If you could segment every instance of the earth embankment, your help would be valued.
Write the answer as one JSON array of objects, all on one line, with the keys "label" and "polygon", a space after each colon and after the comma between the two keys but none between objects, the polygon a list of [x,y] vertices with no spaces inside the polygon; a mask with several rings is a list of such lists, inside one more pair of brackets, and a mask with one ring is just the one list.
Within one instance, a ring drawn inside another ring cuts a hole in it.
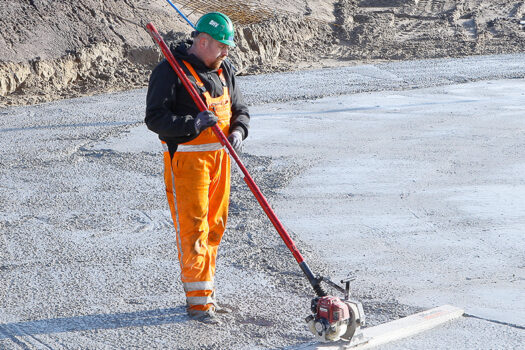
[{"label": "earth embankment", "polygon": [[[253,74],[356,64],[364,62],[524,52],[525,46],[525,32],[520,22],[525,15],[524,1],[488,0],[400,0],[392,1],[370,0],[263,0],[256,6],[264,10],[257,20],[243,21],[247,12],[240,13],[239,1],[228,0],[232,12],[227,14],[236,19],[237,48],[230,55],[240,74]],[[145,87],[150,70],[162,58],[144,28],[147,22],[152,21],[169,43],[188,37],[191,29],[165,1],[107,1],[83,0],[70,4],[62,2],[39,0],[25,1],[6,0],[0,6],[0,106],[31,104],[64,98]],[[190,19],[196,21],[200,15],[198,11],[191,14]]]}]

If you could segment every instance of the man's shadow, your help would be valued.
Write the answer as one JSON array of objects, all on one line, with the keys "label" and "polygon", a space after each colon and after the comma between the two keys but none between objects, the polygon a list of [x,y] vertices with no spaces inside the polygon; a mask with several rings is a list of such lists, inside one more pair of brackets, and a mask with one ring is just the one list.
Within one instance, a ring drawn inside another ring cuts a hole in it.
[{"label": "man's shadow", "polygon": [[185,307],[181,306],[182,307],[140,311],[124,313],[106,314],[80,316],[61,318],[30,321],[5,324],[0,324],[0,339],[11,339],[14,337],[41,334],[48,334],[66,332],[105,329],[113,329],[130,327],[153,326],[171,323],[179,323],[188,320]]}]

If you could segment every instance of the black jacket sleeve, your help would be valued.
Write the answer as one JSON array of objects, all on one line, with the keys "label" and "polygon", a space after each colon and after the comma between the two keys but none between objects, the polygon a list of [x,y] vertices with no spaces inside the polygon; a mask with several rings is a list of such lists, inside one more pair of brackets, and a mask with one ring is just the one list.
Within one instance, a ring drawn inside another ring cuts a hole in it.
[{"label": "black jacket sleeve", "polygon": [[181,83],[173,70],[167,61],[163,60],[153,71],[150,77],[146,101],[146,112],[145,123],[150,130],[158,134],[161,139],[176,139],[181,138],[186,139],[189,137],[196,136],[196,132],[194,122],[194,118],[189,114],[175,115],[175,104],[177,91]]}]

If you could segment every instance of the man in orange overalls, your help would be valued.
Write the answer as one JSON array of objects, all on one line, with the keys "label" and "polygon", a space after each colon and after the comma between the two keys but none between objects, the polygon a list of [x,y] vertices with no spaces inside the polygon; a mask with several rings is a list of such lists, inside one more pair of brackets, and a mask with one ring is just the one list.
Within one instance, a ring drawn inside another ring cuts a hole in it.
[{"label": "man in orange overalls", "polygon": [[215,313],[219,310],[215,297],[214,279],[217,250],[226,226],[228,211],[230,187],[230,158],[210,127],[216,124],[225,134],[236,151],[240,151],[243,141],[248,134],[249,112],[236,83],[233,67],[226,59],[230,48],[235,46],[233,39],[234,31],[232,21],[222,13],[214,12],[203,15],[196,24],[196,31],[192,33],[193,41],[181,43],[172,52],[210,110],[201,113],[167,61],[163,60],[152,72],[149,83],[145,121],[149,129],[157,133],[164,147],[164,175],[167,197],[177,236],[178,256],[181,268],[181,277],[186,296],[188,314],[191,318],[208,323],[219,323]]}]

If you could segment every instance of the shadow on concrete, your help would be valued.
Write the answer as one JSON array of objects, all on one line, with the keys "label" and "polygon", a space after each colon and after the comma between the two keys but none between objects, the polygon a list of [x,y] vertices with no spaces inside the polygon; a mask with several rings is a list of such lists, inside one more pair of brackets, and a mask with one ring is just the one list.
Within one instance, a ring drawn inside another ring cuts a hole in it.
[{"label": "shadow on concrete", "polygon": [[0,339],[12,339],[13,337],[30,335],[92,330],[107,329],[113,329],[131,327],[153,326],[171,323],[179,323],[187,320],[186,308],[181,306],[177,308],[173,308],[141,311],[125,313],[105,314],[80,316],[61,318],[31,321],[5,324],[0,324]]}]

